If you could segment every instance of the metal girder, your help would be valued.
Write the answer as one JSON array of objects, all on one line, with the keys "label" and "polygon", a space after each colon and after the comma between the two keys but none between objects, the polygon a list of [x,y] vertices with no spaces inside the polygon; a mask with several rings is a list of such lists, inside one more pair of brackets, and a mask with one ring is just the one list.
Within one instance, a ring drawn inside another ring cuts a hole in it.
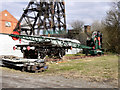
[{"label": "metal girder", "polygon": [[65,10],[65,5],[63,0],[62,1],[60,0],[59,1],[57,0],[31,0],[26,8],[27,9],[24,9],[23,13],[15,29],[13,30],[18,32],[22,35],[40,35],[40,30],[48,30],[46,31],[53,30],[55,32],[59,31],[64,30],[66,31],[66,27]]},{"label": "metal girder", "polygon": [[50,41],[54,44],[56,45],[60,45],[61,47],[66,46],[70,46],[74,48],[81,48],[82,49],[83,48],[92,49],[92,47],[82,45],[79,43],[74,42],[66,40],[62,40],[58,38],[48,37],[38,36],[40,37],[36,36],[30,36],[26,35],[28,36],[24,35],[21,35],[9,34],[9,36],[14,37],[21,39],[30,40],[31,41],[38,42],[38,43],[42,41]]}]

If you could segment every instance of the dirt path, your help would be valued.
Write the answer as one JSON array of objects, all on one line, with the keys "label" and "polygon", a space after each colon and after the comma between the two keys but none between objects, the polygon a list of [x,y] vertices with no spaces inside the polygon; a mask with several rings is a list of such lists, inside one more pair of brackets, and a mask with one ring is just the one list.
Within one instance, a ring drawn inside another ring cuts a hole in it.
[{"label": "dirt path", "polygon": [[39,74],[28,73],[19,71],[12,70],[7,68],[2,68],[1,66],[2,72],[2,74],[0,76],[2,79],[2,88],[115,88],[114,86],[108,85],[104,83],[93,82],[89,82],[81,78],[79,79],[71,79],[73,78],[68,79],[62,76],[58,75],[49,75],[47,74],[43,76],[44,75],[39,73]]}]

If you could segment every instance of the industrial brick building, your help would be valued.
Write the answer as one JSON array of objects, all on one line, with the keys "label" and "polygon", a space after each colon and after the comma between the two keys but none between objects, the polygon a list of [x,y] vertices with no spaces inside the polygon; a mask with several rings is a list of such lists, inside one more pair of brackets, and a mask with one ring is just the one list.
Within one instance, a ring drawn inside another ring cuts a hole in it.
[{"label": "industrial brick building", "polygon": [[0,13],[0,33],[6,33],[11,34],[16,25],[18,21],[17,19],[6,10],[5,10],[1,12]]}]

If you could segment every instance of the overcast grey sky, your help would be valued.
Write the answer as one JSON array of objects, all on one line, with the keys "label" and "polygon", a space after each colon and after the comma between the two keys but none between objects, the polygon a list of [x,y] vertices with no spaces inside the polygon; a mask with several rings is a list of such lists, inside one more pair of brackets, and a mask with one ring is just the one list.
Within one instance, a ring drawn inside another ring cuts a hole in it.
[{"label": "overcast grey sky", "polygon": [[[111,6],[111,2],[104,0],[98,0],[94,1],[96,0],[91,1],[87,0],[81,0],[83,1],[79,0],[75,1],[71,0],[65,0],[66,13],[67,27],[68,28],[70,28],[70,23],[73,21],[78,20],[82,21],[86,24],[87,24],[91,25],[94,20],[99,20],[99,21],[103,19],[105,17],[106,13],[110,8]],[[2,2],[0,0],[0,7],[1,5],[2,4],[1,11],[6,10],[8,10],[13,16],[19,20],[20,16],[22,15],[23,9],[24,8],[25,8],[28,3],[28,0],[26,2],[22,2],[22,0],[18,2],[17,0],[15,2],[13,1],[15,0],[11,1],[4,0],[4,3],[3,0],[2,1]]]}]

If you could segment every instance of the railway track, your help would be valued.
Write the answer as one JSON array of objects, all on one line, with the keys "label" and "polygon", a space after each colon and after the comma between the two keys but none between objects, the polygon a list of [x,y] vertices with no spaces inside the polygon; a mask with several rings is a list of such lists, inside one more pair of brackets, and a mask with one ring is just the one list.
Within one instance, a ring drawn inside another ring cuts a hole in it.
[{"label": "railway track", "polygon": [[74,60],[87,58],[99,57],[103,55],[98,55],[94,56],[88,55],[90,56],[65,56],[61,59],[51,58],[46,58],[46,62],[60,62],[64,60]]},{"label": "railway track", "polygon": [[66,58],[71,59],[79,59],[88,58],[92,57],[90,58],[95,57],[100,57],[102,55],[90,56],[92,55],[88,56],[71,56]]}]

